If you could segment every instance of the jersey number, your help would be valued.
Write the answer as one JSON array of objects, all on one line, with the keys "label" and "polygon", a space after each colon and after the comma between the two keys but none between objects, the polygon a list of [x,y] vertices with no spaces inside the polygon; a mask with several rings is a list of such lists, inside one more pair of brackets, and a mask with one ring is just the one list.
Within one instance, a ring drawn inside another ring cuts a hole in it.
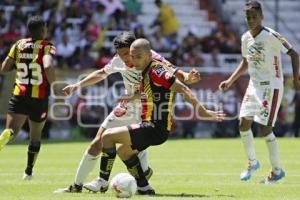
[{"label": "jersey number", "polygon": [[[43,82],[43,78],[42,74],[41,67],[38,63],[30,63],[28,67],[27,64],[23,63],[19,63],[16,65],[17,69],[17,82],[21,84],[24,84],[29,85],[27,84],[35,85],[39,85]],[[28,74],[28,69],[31,69],[32,71],[32,77],[29,81]]]}]

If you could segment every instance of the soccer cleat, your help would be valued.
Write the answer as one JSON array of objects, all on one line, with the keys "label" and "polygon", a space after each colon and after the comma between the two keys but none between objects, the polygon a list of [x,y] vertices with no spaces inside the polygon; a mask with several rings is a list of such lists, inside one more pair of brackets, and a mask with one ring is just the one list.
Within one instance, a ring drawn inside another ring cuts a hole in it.
[{"label": "soccer cleat", "polygon": [[107,191],[109,186],[109,185],[108,181],[104,180],[103,178],[97,177],[97,178],[90,182],[86,184],[85,183],[83,187],[89,191],[97,193],[95,192],[101,192],[103,193]]},{"label": "soccer cleat", "polygon": [[83,187],[82,185],[78,185],[74,183],[73,184],[66,188],[61,188],[54,191],[54,193],[81,193],[82,191],[82,187]]},{"label": "soccer cleat", "polygon": [[271,184],[276,182],[285,177],[285,173],[281,168],[279,174],[275,174],[272,170],[269,174],[268,177],[261,181],[260,183],[263,184]]},{"label": "soccer cleat", "polygon": [[2,150],[5,145],[9,142],[9,139],[12,134],[12,131],[9,129],[5,129],[2,133],[0,137],[0,151]]},{"label": "soccer cleat", "polygon": [[149,167],[144,173],[147,180],[149,180],[153,174],[153,170]]},{"label": "soccer cleat", "polygon": [[260,168],[260,165],[258,161],[255,163],[257,164],[251,165],[249,161],[247,168],[242,172],[240,176],[240,180],[245,181],[249,180],[251,177],[252,173],[256,170]]},{"label": "soccer cleat", "polygon": [[32,174],[30,175],[25,172],[24,172],[23,176],[23,180],[26,181],[31,181],[33,179],[33,175]]},{"label": "soccer cleat", "polygon": [[155,195],[155,190],[149,185],[142,187],[137,187],[137,194],[142,195]]}]

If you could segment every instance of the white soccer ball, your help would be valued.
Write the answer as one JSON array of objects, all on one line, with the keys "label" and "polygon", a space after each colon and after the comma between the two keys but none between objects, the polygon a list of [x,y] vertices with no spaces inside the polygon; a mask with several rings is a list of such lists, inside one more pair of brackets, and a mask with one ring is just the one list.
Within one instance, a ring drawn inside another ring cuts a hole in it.
[{"label": "white soccer ball", "polygon": [[122,198],[128,198],[132,196],[136,193],[137,189],[137,184],[135,178],[131,175],[127,173],[119,173],[113,177],[110,183],[110,186],[113,191],[117,197]]}]

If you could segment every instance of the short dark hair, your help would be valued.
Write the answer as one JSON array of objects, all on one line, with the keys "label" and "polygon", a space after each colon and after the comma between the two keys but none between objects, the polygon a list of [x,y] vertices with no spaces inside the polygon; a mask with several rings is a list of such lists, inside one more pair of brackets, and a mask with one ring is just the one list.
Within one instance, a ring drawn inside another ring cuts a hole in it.
[{"label": "short dark hair", "polygon": [[262,14],[262,8],[261,3],[257,2],[259,1],[253,0],[248,1],[245,5],[244,10],[245,11],[253,9],[259,11],[259,12],[262,16],[263,12]]},{"label": "short dark hair", "polygon": [[46,24],[42,17],[40,16],[33,16],[29,18],[27,23],[27,27],[30,34],[36,36],[34,35],[38,35],[43,29]]},{"label": "short dark hair", "polygon": [[117,49],[130,47],[130,46],[136,39],[136,38],[133,32],[125,31],[121,33],[114,38],[113,43],[114,47]]}]

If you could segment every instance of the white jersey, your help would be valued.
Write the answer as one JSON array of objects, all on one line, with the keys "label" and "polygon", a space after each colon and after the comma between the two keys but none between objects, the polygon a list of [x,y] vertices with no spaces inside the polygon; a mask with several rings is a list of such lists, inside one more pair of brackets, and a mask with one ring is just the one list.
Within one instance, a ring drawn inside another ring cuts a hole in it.
[{"label": "white jersey", "polygon": [[287,40],[278,33],[273,30],[269,28],[264,27],[261,31],[257,36],[253,37],[250,33],[250,31],[248,31],[242,35],[241,39],[242,45],[242,56],[247,59],[248,65],[248,70],[250,77],[250,83],[252,82],[255,86],[263,83],[271,85],[275,87],[277,86],[280,87],[283,83],[283,76],[281,58],[281,52],[286,53],[293,47],[287,42]]}]

